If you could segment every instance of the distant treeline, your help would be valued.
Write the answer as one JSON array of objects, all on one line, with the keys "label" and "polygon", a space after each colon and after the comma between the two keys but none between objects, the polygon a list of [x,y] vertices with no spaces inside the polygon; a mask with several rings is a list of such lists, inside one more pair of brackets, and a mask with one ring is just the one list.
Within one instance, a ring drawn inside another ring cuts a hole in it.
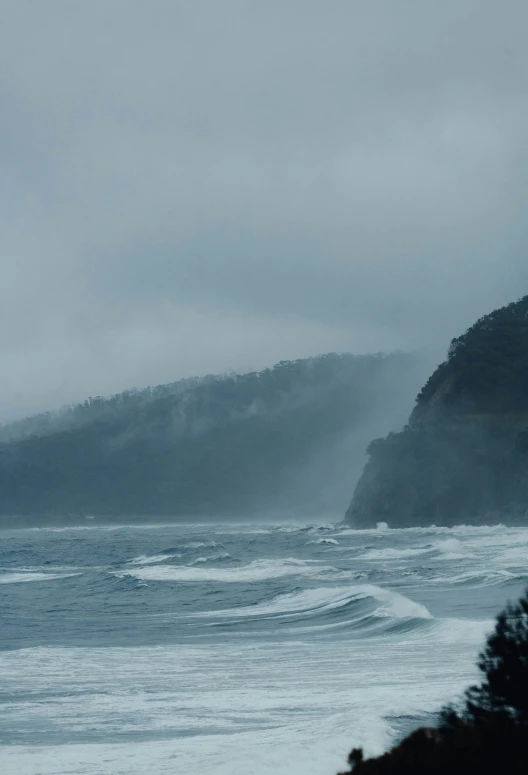
[{"label": "distant treeline", "polygon": [[[318,493],[324,492],[330,506],[333,475],[340,478],[351,462],[344,460],[333,466],[332,450],[402,394],[407,394],[410,376],[418,369],[416,355],[399,354],[385,355],[330,354],[302,360],[284,361],[260,372],[189,379],[144,390],[132,390],[107,398],[97,397],[56,412],[40,414],[0,428],[0,514],[42,518],[60,515],[67,520],[92,516],[117,517],[140,515],[163,517],[246,515],[284,507],[295,488],[298,511],[317,505]],[[327,454],[329,463],[313,467],[315,458]],[[306,482],[300,486],[303,473],[307,473]],[[349,493],[354,483],[346,483]]]}]

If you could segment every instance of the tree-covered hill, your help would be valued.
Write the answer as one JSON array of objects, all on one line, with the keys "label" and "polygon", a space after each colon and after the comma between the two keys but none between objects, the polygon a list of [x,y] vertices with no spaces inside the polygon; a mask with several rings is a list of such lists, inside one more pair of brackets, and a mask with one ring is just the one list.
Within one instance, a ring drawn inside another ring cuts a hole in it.
[{"label": "tree-covered hill", "polygon": [[418,407],[427,407],[436,399],[460,411],[474,410],[484,412],[513,412],[528,411],[528,295],[481,318],[461,336],[452,340],[446,361],[440,365],[427,382],[418,397]]},{"label": "tree-covered hill", "polygon": [[109,519],[137,517],[184,518],[291,514],[340,513],[353,486],[354,455],[359,465],[366,435],[375,427],[385,431],[402,419],[407,391],[420,379],[422,363],[416,356],[402,354],[361,356],[331,354],[297,361],[283,361],[272,368],[244,375],[210,376],[139,391],[130,391],[108,398],[97,397],[55,413],[38,415],[3,427],[0,432],[0,512],[3,524],[32,520],[76,521],[92,516]]},{"label": "tree-covered hill", "polygon": [[452,341],[446,361],[437,368],[418,395],[417,403],[404,430],[374,441],[368,448],[370,458],[357,485],[346,519],[355,525],[365,527],[383,520],[394,526],[491,522],[527,523],[528,519],[528,296],[480,318],[466,333]]}]

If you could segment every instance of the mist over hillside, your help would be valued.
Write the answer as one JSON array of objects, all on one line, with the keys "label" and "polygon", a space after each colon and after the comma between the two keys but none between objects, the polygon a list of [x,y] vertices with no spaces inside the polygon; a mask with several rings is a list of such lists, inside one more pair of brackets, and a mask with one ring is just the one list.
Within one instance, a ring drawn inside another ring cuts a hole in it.
[{"label": "mist over hillside", "polygon": [[260,372],[194,378],[143,390],[132,390],[107,398],[91,398],[81,404],[20,420],[0,428],[0,512],[3,525],[30,521],[70,523],[92,518],[109,520],[154,519],[341,516],[347,504],[364,461],[364,450],[371,436],[399,428],[407,416],[412,398],[429,369],[422,356],[402,353],[357,356],[333,353],[312,358],[282,362]]}]

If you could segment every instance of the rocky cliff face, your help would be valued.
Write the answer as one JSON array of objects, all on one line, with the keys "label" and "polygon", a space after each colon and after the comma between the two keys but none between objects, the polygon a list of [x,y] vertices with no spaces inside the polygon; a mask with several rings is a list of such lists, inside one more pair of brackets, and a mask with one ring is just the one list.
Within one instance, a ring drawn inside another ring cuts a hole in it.
[{"label": "rocky cliff face", "polygon": [[383,520],[391,526],[442,525],[503,522],[513,524],[528,524],[528,296],[481,319],[465,334],[451,343],[447,360],[437,368],[419,395],[416,406],[404,431],[373,441],[368,450],[370,456],[356,489],[345,519],[357,527],[370,527]]}]

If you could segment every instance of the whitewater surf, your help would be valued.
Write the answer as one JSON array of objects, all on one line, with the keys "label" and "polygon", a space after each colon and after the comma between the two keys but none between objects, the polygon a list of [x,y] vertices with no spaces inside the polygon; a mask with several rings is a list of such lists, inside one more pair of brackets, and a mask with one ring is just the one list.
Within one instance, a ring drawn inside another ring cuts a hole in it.
[{"label": "whitewater surf", "polygon": [[362,744],[368,754],[378,753],[404,732],[428,719],[476,678],[475,660],[494,619],[507,600],[518,598],[528,578],[528,529],[497,527],[353,530],[343,525],[207,525],[195,525],[2,531],[0,548],[0,603],[2,607],[0,670],[3,710],[0,720],[1,759],[4,771],[25,775],[75,775],[201,772],[222,775],[312,774],[330,775],[343,768],[349,748]]}]

